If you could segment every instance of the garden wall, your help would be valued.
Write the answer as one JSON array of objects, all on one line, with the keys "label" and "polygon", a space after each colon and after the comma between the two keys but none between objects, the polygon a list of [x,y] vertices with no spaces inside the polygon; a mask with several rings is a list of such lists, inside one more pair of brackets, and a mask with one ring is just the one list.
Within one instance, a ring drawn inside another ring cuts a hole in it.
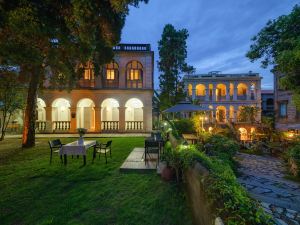
[{"label": "garden wall", "polygon": [[205,179],[209,174],[208,170],[199,163],[196,163],[194,167],[189,169],[185,173],[185,184],[187,192],[188,197],[192,211],[194,222],[195,225],[201,225],[222,224],[219,218],[217,220],[214,213],[212,204],[209,200],[205,191],[205,186],[201,181]]}]

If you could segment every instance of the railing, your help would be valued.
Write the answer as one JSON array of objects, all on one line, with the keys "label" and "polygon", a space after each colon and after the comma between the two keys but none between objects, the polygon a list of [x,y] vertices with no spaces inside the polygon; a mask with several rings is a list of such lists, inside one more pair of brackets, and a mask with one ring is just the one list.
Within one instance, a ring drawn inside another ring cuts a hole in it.
[{"label": "railing", "polygon": [[115,51],[151,51],[151,47],[150,44],[120,44],[116,46],[112,49]]},{"label": "railing", "polygon": [[46,129],[46,121],[36,121],[36,129],[39,131],[45,131]]},{"label": "railing", "polygon": [[101,124],[101,130],[106,131],[114,131],[119,130],[119,121],[102,121]]},{"label": "railing", "polygon": [[237,100],[246,100],[247,99],[247,95],[238,95],[237,98]]},{"label": "railing", "polygon": [[53,130],[55,130],[66,131],[70,129],[70,121],[53,121]]},{"label": "railing", "polygon": [[136,80],[131,81],[133,80],[127,80],[127,88],[142,88],[143,86],[143,82],[140,80],[134,81]]},{"label": "railing", "polygon": [[196,99],[202,101],[206,100],[205,99],[205,96],[196,96]]},{"label": "railing", "polygon": [[143,128],[143,121],[126,121],[125,124],[125,129],[128,130],[142,130]]},{"label": "railing", "polygon": [[118,88],[119,86],[119,81],[117,80],[105,80],[104,83],[104,87],[107,88]]},{"label": "railing", "polygon": [[226,100],[226,96],[216,96],[216,100],[219,101],[225,101]]},{"label": "railing", "polygon": [[95,81],[94,79],[88,80],[90,79],[80,79],[78,83],[79,87],[88,88],[94,88],[95,86]]}]

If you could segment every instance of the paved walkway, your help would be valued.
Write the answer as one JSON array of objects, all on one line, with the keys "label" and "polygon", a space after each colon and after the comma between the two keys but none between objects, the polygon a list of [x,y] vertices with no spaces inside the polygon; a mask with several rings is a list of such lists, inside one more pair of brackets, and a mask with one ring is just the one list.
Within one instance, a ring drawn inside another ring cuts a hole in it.
[{"label": "paved walkway", "polygon": [[300,186],[298,183],[290,181],[284,178],[286,172],[286,168],[283,161],[274,157],[266,156],[248,155],[250,154],[238,153],[238,159],[241,165],[240,171],[242,175],[238,179],[241,184],[248,190],[252,197],[260,201],[265,211],[273,216],[276,224],[300,225]]},{"label": "paved walkway", "polygon": [[148,154],[151,156],[150,160],[149,158],[145,164],[144,158],[144,154],[145,150],[146,149],[137,147],[133,149],[133,150],[129,155],[120,168],[120,171],[123,172],[139,172],[143,173],[145,172],[158,170],[159,167],[157,167],[157,154]]}]

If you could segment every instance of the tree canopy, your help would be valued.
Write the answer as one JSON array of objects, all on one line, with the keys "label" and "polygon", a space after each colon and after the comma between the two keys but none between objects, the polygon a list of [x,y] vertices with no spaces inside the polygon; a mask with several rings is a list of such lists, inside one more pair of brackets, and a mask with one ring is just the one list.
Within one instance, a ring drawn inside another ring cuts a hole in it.
[{"label": "tree canopy", "polygon": [[247,56],[252,62],[261,58],[261,65],[265,68],[270,65],[274,67],[274,72],[285,75],[280,81],[282,87],[290,90],[294,93],[293,99],[298,109],[300,109],[300,6],[296,5],[290,14],[281,16],[274,20],[269,21],[266,25],[257,35],[252,38],[253,42],[247,54]]},{"label": "tree canopy", "polygon": [[25,81],[29,81],[28,95],[25,115],[23,137],[23,147],[29,147],[34,145],[35,119],[36,98],[39,85],[41,84],[46,75],[50,74],[54,85],[58,87],[65,87],[72,88],[76,82],[82,75],[82,65],[89,61],[93,63],[95,74],[98,74],[101,65],[111,61],[113,54],[112,47],[119,43],[126,16],[129,11],[129,5],[138,6],[138,2],[146,2],[149,0],[76,0],[66,1],[36,0],[32,1],[26,0],[4,0],[0,2],[0,64],[5,65],[14,66],[18,68]]},{"label": "tree canopy", "polygon": [[160,86],[161,94],[160,92],[161,107],[165,108],[175,104],[184,97],[183,88],[183,83],[182,85],[180,74],[184,72],[191,72],[195,70],[192,66],[188,66],[185,61],[187,57],[187,48],[186,41],[188,37],[188,32],[186,29],[176,30],[172,24],[168,24],[164,27],[161,39],[158,43],[159,57],[158,68],[161,73],[159,78],[160,82]]}]

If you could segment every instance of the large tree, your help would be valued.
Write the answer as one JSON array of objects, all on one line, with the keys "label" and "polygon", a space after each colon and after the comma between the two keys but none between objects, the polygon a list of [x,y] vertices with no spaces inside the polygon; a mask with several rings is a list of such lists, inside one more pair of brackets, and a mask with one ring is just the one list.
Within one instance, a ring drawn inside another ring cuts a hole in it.
[{"label": "large tree", "polygon": [[64,1],[42,0],[2,0],[0,3],[0,65],[11,65],[16,67],[24,78],[23,80],[28,82],[28,92],[25,113],[23,137],[22,147],[32,147],[35,143],[35,136],[36,102],[38,90],[41,87],[46,74],[52,75],[52,84],[56,84],[60,88],[72,88],[76,82],[82,75],[82,65],[89,61],[93,63],[95,70],[95,74],[98,74],[100,66],[108,62],[112,59],[113,55],[112,47],[119,43],[122,29],[124,25],[126,16],[129,10],[129,5],[137,6],[140,1],[146,2],[149,0],[70,0]]},{"label": "large tree", "polygon": [[18,77],[18,76],[15,71],[8,70],[3,68],[0,68],[0,135],[0,141],[4,140],[5,133],[9,123],[12,117],[18,110],[22,110],[24,106],[24,86],[19,82]]},{"label": "large tree", "polygon": [[296,5],[290,14],[281,16],[274,20],[268,22],[264,28],[255,36],[252,39],[253,42],[247,55],[251,62],[262,58],[261,65],[265,68],[270,65],[274,67],[274,72],[284,75],[280,82],[281,86],[292,91],[293,93],[293,99],[296,106],[300,111],[300,7]]},{"label": "large tree", "polygon": [[159,81],[160,79],[160,99],[162,108],[165,108],[175,104],[184,97],[183,86],[180,75],[181,73],[194,71],[193,67],[187,65],[186,61],[187,55],[187,48],[186,41],[188,37],[188,32],[186,29],[176,30],[173,25],[168,24],[164,27],[161,39],[158,43],[159,56],[158,67],[160,74]]}]

